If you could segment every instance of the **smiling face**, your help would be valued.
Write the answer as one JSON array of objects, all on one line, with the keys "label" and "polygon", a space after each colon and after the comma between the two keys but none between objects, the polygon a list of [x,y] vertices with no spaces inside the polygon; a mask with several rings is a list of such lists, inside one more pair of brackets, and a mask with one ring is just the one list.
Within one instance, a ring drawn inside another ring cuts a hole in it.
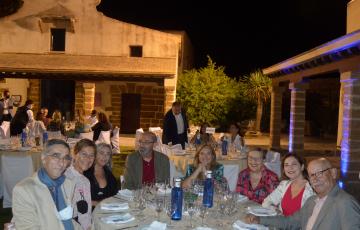
[{"label": "smiling face", "polygon": [[92,165],[94,161],[95,155],[95,151],[94,147],[90,146],[86,146],[82,148],[81,148],[79,152],[74,156],[74,167],[78,172],[82,174],[85,171],[89,169]]},{"label": "smiling face", "polygon": [[302,177],[303,179],[303,174],[302,174],[304,169],[304,165],[300,165],[299,161],[294,157],[293,157],[289,156],[291,157],[287,157],[284,162],[284,172],[287,177],[291,180],[298,179],[296,178]]},{"label": "smiling face", "polygon": [[203,163],[207,165],[205,166],[210,166],[211,163],[214,158],[213,154],[212,153],[212,149],[211,151],[210,147],[206,146],[207,147],[202,148],[199,153],[199,163]]},{"label": "smiling face", "polygon": [[331,165],[328,161],[324,159],[319,159],[321,160],[315,160],[310,162],[308,167],[309,179],[311,184],[315,191],[318,195],[321,198],[327,195],[332,189],[335,185],[336,183],[336,169],[331,167]]},{"label": "smiling face", "polygon": [[250,171],[255,172],[260,172],[263,165],[263,153],[255,150],[256,151],[250,151],[248,154],[248,166],[250,170]]},{"label": "smiling face", "polygon": [[103,147],[99,149],[98,150],[96,156],[96,164],[102,167],[103,167],[107,164],[108,164],[109,161],[111,156],[111,150],[107,147]]},{"label": "smiling face", "polygon": [[67,148],[63,145],[59,144],[55,144],[55,145],[50,146],[46,154],[41,156],[42,163],[45,170],[51,179],[56,179],[60,177],[64,172],[65,170],[69,165],[70,161],[68,160],[70,156],[70,153],[68,148]]}]

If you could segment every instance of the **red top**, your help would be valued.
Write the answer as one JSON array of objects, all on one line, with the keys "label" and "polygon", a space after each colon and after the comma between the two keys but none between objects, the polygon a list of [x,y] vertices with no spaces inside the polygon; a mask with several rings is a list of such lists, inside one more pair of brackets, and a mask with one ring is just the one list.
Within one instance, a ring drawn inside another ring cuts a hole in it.
[{"label": "red top", "polygon": [[143,159],[143,170],[142,183],[145,184],[154,184],[155,182],[155,174],[154,159],[154,155],[153,155],[151,160],[148,162]]},{"label": "red top", "polygon": [[289,216],[293,214],[298,211],[301,207],[301,204],[303,195],[305,188],[305,186],[297,196],[292,198],[291,190],[291,186],[293,185],[290,185],[285,193],[283,198],[281,202],[281,206],[283,211],[283,215],[285,216]]}]

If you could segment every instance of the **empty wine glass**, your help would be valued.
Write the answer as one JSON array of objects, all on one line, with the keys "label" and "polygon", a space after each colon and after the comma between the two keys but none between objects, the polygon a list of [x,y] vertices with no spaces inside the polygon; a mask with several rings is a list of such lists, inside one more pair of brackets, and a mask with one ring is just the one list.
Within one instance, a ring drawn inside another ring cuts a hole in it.
[{"label": "empty wine glass", "polygon": [[199,208],[200,213],[199,213],[202,220],[201,225],[204,226],[204,219],[208,212],[208,208],[205,206],[201,204]]},{"label": "empty wine glass", "polygon": [[164,204],[164,199],[162,198],[156,198],[155,201],[155,210],[157,213],[158,221],[160,221],[160,213],[162,212]]},{"label": "empty wine glass", "polygon": [[169,225],[166,227],[172,227],[172,223],[171,221],[172,217],[175,213],[176,209],[175,207],[177,206],[173,205],[172,205],[171,201],[168,201],[166,204],[166,213],[169,218]]},{"label": "empty wine glass", "polygon": [[194,214],[195,214],[197,210],[196,206],[194,202],[188,202],[186,205],[187,211],[190,217],[190,226],[188,227],[193,228],[192,222],[192,218]]}]

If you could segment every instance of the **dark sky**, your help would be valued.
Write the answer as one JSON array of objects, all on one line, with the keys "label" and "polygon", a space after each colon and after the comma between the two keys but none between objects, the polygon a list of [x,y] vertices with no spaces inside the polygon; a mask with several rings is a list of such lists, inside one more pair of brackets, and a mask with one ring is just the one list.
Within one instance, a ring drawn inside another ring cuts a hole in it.
[{"label": "dark sky", "polygon": [[195,53],[195,63],[196,67],[204,66],[207,61],[206,55],[208,55],[219,65],[225,66],[227,74],[232,77],[241,76],[250,72],[257,68],[267,67],[343,35],[346,33],[346,7],[348,0],[277,0],[273,1],[253,0],[246,1],[228,0],[207,1],[199,0],[169,0],[165,1],[147,0],[103,0],[97,9],[110,17],[123,21],[155,29],[185,30],[192,41]]}]

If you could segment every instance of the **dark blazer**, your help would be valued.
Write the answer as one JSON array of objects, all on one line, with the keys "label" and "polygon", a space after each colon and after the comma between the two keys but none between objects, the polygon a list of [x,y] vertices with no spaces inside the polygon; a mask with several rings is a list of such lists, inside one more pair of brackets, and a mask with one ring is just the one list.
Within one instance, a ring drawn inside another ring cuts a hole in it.
[{"label": "dark blazer", "polygon": [[[167,144],[172,141],[172,144],[176,144],[180,143],[179,137],[178,137],[176,120],[171,109],[166,113],[166,114],[163,121],[163,131],[162,140],[163,144]],[[187,135],[187,131],[189,127],[188,121],[185,113],[182,110],[181,114],[183,118],[184,122],[184,131]],[[185,142],[188,142],[187,136],[186,134],[185,137]]]},{"label": "dark blazer", "polygon": [[[351,230],[360,229],[360,207],[356,200],[350,195],[341,189],[336,185],[329,193],[321,209],[312,229],[313,230]],[[300,210],[291,216],[287,217],[280,216],[272,217],[260,217],[260,223],[266,225],[274,226],[283,229],[306,229],[307,222],[312,214],[317,196],[316,195],[309,198]]]},{"label": "dark blazer", "polygon": [[[143,161],[142,157],[138,151],[128,155],[126,160],[124,180],[125,180],[122,186],[122,188],[131,190],[138,189],[142,187],[143,165]],[[170,165],[169,158],[165,155],[159,152],[154,151],[154,157],[155,179],[155,183],[161,183],[168,182],[169,184],[170,178]]]}]

